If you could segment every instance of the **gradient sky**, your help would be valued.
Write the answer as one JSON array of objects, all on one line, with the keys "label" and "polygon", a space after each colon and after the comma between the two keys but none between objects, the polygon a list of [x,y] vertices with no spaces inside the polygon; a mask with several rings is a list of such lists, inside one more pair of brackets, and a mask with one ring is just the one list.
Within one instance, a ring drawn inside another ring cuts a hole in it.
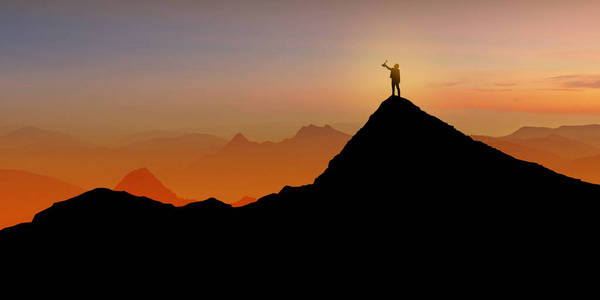
[{"label": "gradient sky", "polygon": [[190,129],[227,135],[241,130],[255,140],[283,138],[305,124],[362,123],[390,92],[388,72],[380,66],[385,59],[400,64],[403,96],[467,133],[495,135],[507,134],[523,125],[554,126],[573,124],[600,123],[600,1],[219,1],[215,3],[199,1],[15,1],[0,1],[0,127],[31,125],[82,135],[113,137],[148,129]]}]

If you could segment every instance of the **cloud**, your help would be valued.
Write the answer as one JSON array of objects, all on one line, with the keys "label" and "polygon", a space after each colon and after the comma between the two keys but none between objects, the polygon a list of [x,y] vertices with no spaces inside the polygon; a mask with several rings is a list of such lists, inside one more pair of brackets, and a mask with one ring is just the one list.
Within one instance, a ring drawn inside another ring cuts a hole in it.
[{"label": "cloud", "polygon": [[563,75],[559,76],[556,76],[547,78],[550,80],[558,80],[571,79],[578,78],[586,75]]},{"label": "cloud", "polygon": [[600,75],[587,75],[580,74],[576,75],[565,75],[550,77],[547,79],[558,84],[560,87],[570,89],[587,88],[596,89],[600,89]]},{"label": "cloud", "polygon": [[496,86],[506,87],[509,86],[514,86],[518,84],[515,83],[495,83]]},{"label": "cloud", "polygon": [[582,91],[581,89],[573,88],[544,88],[540,89],[536,89],[536,90],[541,91],[562,91],[573,92],[577,92]]},{"label": "cloud", "polygon": [[563,86],[567,87],[568,88],[600,88],[600,78],[599,80],[591,81],[572,81],[564,83]]},{"label": "cloud", "polygon": [[463,83],[466,81],[453,81],[451,82],[442,82],[430,83],[431,86],[436,87],[450,87],[458,85]]},{"label": "cloud", "polygon": [[474,90],[472,91],[485,92],[502,92],[511,91],[514,89],[496,89],[480,88],[476,88],[471,90]]}]

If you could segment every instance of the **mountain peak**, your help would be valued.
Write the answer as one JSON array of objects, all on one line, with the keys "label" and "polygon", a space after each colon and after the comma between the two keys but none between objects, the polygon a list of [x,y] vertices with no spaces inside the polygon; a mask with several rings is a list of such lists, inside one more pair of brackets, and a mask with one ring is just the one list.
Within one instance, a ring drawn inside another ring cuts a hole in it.
[{"label": "mountain peak", "polygon": [[222,149],[226,151],[238,151],[252,145],[256,145],[256,143],[254,142],[249,141],[242,133],[237,133]]},{"label": "mountain peak", "polygon": [[130,172],[125,176],[128,177],[149,177],[154,179],[157,180],[153,174],[152,174],[148,168],[144,167],[142,168],[136,169]]},{"label": "mountain peak", "polygon": [[240,132],[234,136],[230,142],[231,143],[247,143],[250,141]]},{"label": "mountain peak", "polygon": [[[579,181],[556,173],[537,164],[518,160],[483,143],[475,141],[441,120],[423,111],[407,99],[395,96],[385,100],[367,122],[346,145],[340,153],[330,161],[328,169],[315,180],[315,184],[327,184],[351,186],[363,185],[380,188],[386,194],[393,193],[393,187],[401,184],[403,190],[418,193],[425,191],[433,186],[440,190],[451,189],[461,191],[461,197],[476,199],[480,195],[497,198],[509,197],[515,191],[532,196],[537,192],[551,189],[562,192],[580,186],[596,189]],[[510,191],[503,186],[512,186]],[[494,191],[495,195],[490,195],[490,191]]]},{"label": "mountain peak", "polygon": [[534,138],[540,138],[545,137],[549,135],[553,132],[553,129],[548,127],[523,126],[516,131],[506,137],[523,139]]},{"label": "mountain peak", "polygon": [[342,133],[338,131],[329,125],[319,126],[313,125],[315,124],[309,124],[311,125],[301,127],[299,131],[296,133],[295,138],[315,137],[318,136],[328,136],[334,134],[338,134]]},{"label": "mountain peak", "polygon": [[146,168],[141,168],[129,172],[119,183],[113,190],[124,191],[137,196],[143,196],[160,201],[173,203],[183,201],[177,195],[163,185],[163,183],[159,180]]},{"label": "mountain peak", "polygon": [[[568,244],[581,229],[592,228],[576,237],[583,240],[591,234],[598,209],[600,187],[558,174],[537,164],[518,160],[483,143],[475,141],[441,120],[428,114],[405,98],[390,97],[382,103],[365,124],[330,162],[326,170],[311,184],[298,187],[284,187],[279,193],[268,195],[251,204],[235,208],[213,199],[177,208],[127,194],[103,190],[88,193],[55,205],[37,215],[32,222],[4,231],[4,236],[28,237],[30,233],[53,239],[56,235],[43,234],[54,229],[68,237],[67,241],[81,244],[81,238],[111,237],[105,241],[115,243],[114,234],[131,241],[133,229],[147,235],[152,242],[157,240],[157,229],[170,238],[177,234],[182,241],[196,240],[206,245],[218,245],[221,241],[239,242],[236,247],[248,246],[248,241],[264,241],[264,252],[281,243],[282,237],[297,245],[307,245],[316,249],[339,247],[339,251],[353,251],[351,255],[371,257],[388,253],[396,258],[397,253],[387,252],[398,233],[406,233],[408,243],[420,246],[415,250],[430,249],[424,257],[438,254],[440,245],[460,245],[452,255],[465,255],[464,249],[504,243],[510,248],[521,247],[535,235],[534,244],[547,240],[541,248],[556,244],[557,231],[569,236],[563,244]],[[499,253],[485,252],[483,258],[505,254],[506,248],[488,247]],[[47,227],[56,221],[61,227]],[[137,174],[148,175],[142,168]],[[90,236],[90,230],[98,233]]]}]

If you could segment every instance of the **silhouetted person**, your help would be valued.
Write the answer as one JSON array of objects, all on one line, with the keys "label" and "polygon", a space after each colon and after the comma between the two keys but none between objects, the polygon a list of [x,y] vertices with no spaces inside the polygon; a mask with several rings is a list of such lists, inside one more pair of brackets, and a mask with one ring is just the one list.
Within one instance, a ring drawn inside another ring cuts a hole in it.
[{"label": "silhouetted person", "polygon": [[387,64],[387,60],[381,65],[389,70],[390,70],[390,74],[392,89],[392,96],[396,95],[395,94],[395,89],[399,90],[398,91],[398,96],[400,96],[400,90],[399,86],[400,80],[400,74],[399,65],[395,64],[393,68],[390,68]]}]

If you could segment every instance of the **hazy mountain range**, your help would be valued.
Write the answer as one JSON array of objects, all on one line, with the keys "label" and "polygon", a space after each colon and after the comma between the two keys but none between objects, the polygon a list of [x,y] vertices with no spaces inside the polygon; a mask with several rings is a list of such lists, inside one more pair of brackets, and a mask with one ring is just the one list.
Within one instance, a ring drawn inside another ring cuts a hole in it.
[{"label": "hazy mountain range", "polygon": [[237,135],[215,154],[206,155],[193,162],[190,166],[174,176],[169,178],[169,183],[175,190],[190,193],[195,190],[201,190],[206,197],[212,196],[229,202],[237,200],[245,196],[259,197],[278,190],[287,185],[301,185],[310,183],[318,173],[325,169],[329,160],[335,153],[339,152],[351,136],[336,130],[329,126],[320,127],[312,125],[301,128],[293,137],[278,142],[270,142],[258,143],[247,140],[241,133]]},{"label": "hazy mountain range", "polygon": [[[483,267],[509,271],[525,264],[530,268],[561,268],[547,263],[569,252],[569,263],[585,253],[596,219],[600,186],[564,176],[535,163],[519,160],[465,135],[438,119],[422,111],[408,100],[398,97],[391,97],[386,100],[311,184],[295,187],[286,186],[279,192],[262,197],[255,202],[241,207],[234,207],[213,198],[179,207],[122,192],[99,188],[57,203],[35,215],[31,222],[0,230],[0,241],[9,248],[25,248],[52,243],[54,247],[71,249],[72,245],[91,243],[117,249],[168,250],[176,254],[193,246],[193,255],[200,255],[204,264],[222,262],[214,257],[231,258],[230,254],[243,250],[244,256],[263,265],[265,261],[278,263],[290,261],[312,269],[328,264],[338,272],[380,266],[429,270],[443,263],[455,268],[479,270]],[[152,261],[172,261],[173,257],[158,251]]]},{"label": "hazy mountain range", "polygon": [[73,197],[85,191],[81,188],[50,177],[35,174],[23,171],[0,169],[0,227],[9,226],[32,219],[32,212],[38,211],[47,207],[58,200]]},{"label": "hazy mountain range", "polygon": [[[124,190],[139,196],[145,196],[165,202],[180,205],[203,197],[216,196],[225,201],[239,205],[278,190],[286,184],[306,184],[311,182],[316,174],[324,169],[329,158],[341,149],[350,136],[327,126],[322,127],[312,125],[301,128],[293,137],[279,142],[258,143],[249,141],[240,133],[229,141],[209,134],[189,133],[178,135],[171,132],[147,132],[125,138],[127,144],[113,148],[96,145],[66,134],[30,127],[17,129],[0,136],[0,167],[5,168],[22,169],[53,177],[55,181],[69,182],[84,189],[99,186]],[[9,215],[12,207],[18,204],[23,213],[16,212],[15,217],[3,218],[1,225],[5,226],[29,220],[27,216],[41,208],[35,200],[27,213],[29,189],[22,189],[23,196],[19,196],[14,190],[4,192],[0,190],[0,200],[6,208],[5,215]],[[23,179],[22,186],[34,184],[25,177],[13,177],[14,182]],[[40,200],[46,205],[65,197],[47,198]],[[58,194],[70,196],[75,194]]]},{"label": "hazy mountain range", "polygon": [[479,140],[517,158],[529,161],[537,162],[549,168],[570,176],[594,183],[600,183],[600,125],[583,125],[579,126],[562,126],[557,128],[537,127],[523,127],[511,134],[503,137],[473,136],[474,139]]},{"label": "hazy mountain range", "polygon": [[[32,127],[27,127],[11,130],[0,136],[0,162],[3,168],[33,169],[44,176],[25,171],[12,170],[11,181],[4,180],[3,184],[12,187],[0,190],[0,197],[5,213],[0,225],[5,226],[28,220],[30,214],[51,203],[81,192],[96,181],[98,185],[125,191],[138,196],[145,196],[162,202],[183,205],[207,197],[215,197],[237,206],[245,205],[286,185],[298,186],[310,183],[318,173],[325,169],[330,158],[342,148],[351,137],[327,125],[322,127],[311,125],[301,128],[293,137],[277,142],[252,142],[239,132],[229,141],[213,135],[164,131],[144,132],[124,138],[121,146],[111,148],[94,144],[66,134]],[[524,127],[507,136],[500,137],[476,136],[472,137],[519,159],[536,162],[561,173],[595,183],[600,183],[600,125],[551,127]],[[74,181],[63,180],[57,178],[68,178]],[[57,186],[48,188],[53,182]]]}]

